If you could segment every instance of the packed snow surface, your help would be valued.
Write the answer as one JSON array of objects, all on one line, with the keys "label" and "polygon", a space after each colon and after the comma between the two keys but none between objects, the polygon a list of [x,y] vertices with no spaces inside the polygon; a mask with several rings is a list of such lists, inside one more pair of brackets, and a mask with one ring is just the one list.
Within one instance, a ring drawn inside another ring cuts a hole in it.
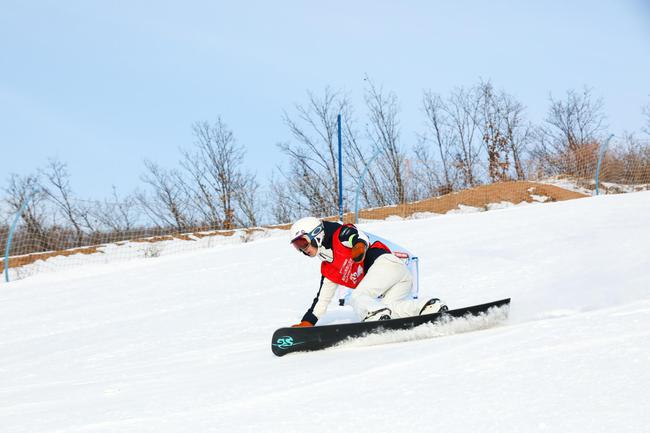
[{"label": "packed snow surface", "polygon": [[[0,286],[0,432],[109,432],[132,433],[201,432],[355,433],[398,432],[648,432],[650,420],[650,191],[475,213],[446,215],[423,219],[362,224],[362,228],[406,246],[420,257],[421,296],[439,296],[452,308],[512,297],[509,319],[471,324],[419,328],[411,334],[398,333],[352,341],[329,350],[276,357],[269,351],[274,329],[298,322],[319,288],[319,263],[296,253],[281,232],[248,243],[225,245],[174,255],[105,265],[93,264],[35,276]],[[333,305],[323,324],[348,317],[350,310]]]}]

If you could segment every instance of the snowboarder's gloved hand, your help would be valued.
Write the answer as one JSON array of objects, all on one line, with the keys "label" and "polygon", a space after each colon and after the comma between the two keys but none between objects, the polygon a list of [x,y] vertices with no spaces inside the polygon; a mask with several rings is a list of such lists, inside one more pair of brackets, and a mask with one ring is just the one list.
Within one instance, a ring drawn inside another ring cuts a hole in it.
[{"label": "snowboarder's gloved hand", "polygon": [[304,320],[297,324],[291,326],[294,327],[310,327],[314,326],[312,323]]},{"label": "snowboarder's gloved hand", "polygon": [[361,241],[357,241],[354,245],[351,250],[351,255],[354,261],[358,263],[359,262],[363,261],[367,248],[367,246],[365,242]]}]

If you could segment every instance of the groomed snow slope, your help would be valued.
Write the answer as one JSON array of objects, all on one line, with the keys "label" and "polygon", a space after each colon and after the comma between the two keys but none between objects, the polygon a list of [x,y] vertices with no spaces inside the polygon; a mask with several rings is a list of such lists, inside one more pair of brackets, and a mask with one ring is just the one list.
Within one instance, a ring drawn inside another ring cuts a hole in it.
[{"label": "groomed snow slope", "polygon": [[[297,254],[280,235],[244,244],[112,265],[93,265],[40,275],[1,286],[0,299],[0,432],[59,432],[229,432],[327,433],[426,432],[648,432],[650,417],[650,191],[507,209],[476,214],[447,215],[424,220],[372,223],[361,227],[408,247],[421,257],[421,294],[440,296],[453,308],[512,296],[510,320],[485,330],[400,343],[368,345],[362,341],[325,351],[275,358],[269,349],[273,329],[297,322],[311,302],[319,283],[318,262]],[[345,318],[350,311],[334,306],[324,322]],[[388,334],[385,343],[400,338]]]}]

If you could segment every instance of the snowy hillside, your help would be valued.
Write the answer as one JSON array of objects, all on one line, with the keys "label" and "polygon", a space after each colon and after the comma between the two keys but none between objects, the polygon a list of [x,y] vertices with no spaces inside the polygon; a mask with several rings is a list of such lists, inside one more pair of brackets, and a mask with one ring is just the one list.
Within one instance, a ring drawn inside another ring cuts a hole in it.
[{"label": "snowy hillside", "polygon": [[[437,295],[453,308],[512,296],[510,320],[488,329],[399,343],[376,344],[400,339],[394,335],[324,351],[276,358],[270,353],[270,336],[276,328],[298,322],[318,289],[318,263],[294,252],[282,232],[248,243],[110,265],[92,265],[39,275],[0,286],[0,432],[73,432],[276,432],[280,433],[473,432],[647,432],[650,425],[650,217],[650,191],[475,213],[439,216],[427,219],[371,223],[361,227],[408,247],[420,257],[421,295]],[[325,323],[349,315],[349,310],[333,305]]]}]

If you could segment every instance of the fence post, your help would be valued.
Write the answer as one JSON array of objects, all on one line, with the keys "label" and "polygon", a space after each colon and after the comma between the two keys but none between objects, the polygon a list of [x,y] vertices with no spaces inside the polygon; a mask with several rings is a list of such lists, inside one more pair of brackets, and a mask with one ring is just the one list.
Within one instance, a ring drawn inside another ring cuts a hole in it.
[{"label": "fence post", "polygon": [[419,257],[415,256],[410,259],[415,262],[416,277],[415,286],[415,294],[413,295],[413,299],[418,299],[419,297]]},{"label": "fence post", "polygon": [[341,122],[341,114],[339,113],[337,117],[338,133],[338,167],[339,177],[338,181],[339,197],[339,219],[340,223],[343,223],[343,173],[342,166],[343,168],[342,159],[342,145]]},{"label": "fence post", "polygon": [[20,217],[27,207],[29,203],[36,193],[35,189],[26,198],[19,210],[16,214],[13,222],[10,228],[7,240],[4,259],[4,267],[5,281],[9,283],[9,253],[15,229],[17,224]]},{"label": "fence post", "polygon": [[359,223],[358,222],[359,198],[360,190],[368,170],[373,161],[381,154],[381,150],[377,150],[377,151],[368,162],[365,167],[362,175],[357,184],[355,195],[355,224]]},{"label": "fence post", "polygon": [[599,195],[599,183],[600,171],[603,157],[608,147],[610,140],[615,136],[612,133],[600,147],[595,177],[595,195]]}]

